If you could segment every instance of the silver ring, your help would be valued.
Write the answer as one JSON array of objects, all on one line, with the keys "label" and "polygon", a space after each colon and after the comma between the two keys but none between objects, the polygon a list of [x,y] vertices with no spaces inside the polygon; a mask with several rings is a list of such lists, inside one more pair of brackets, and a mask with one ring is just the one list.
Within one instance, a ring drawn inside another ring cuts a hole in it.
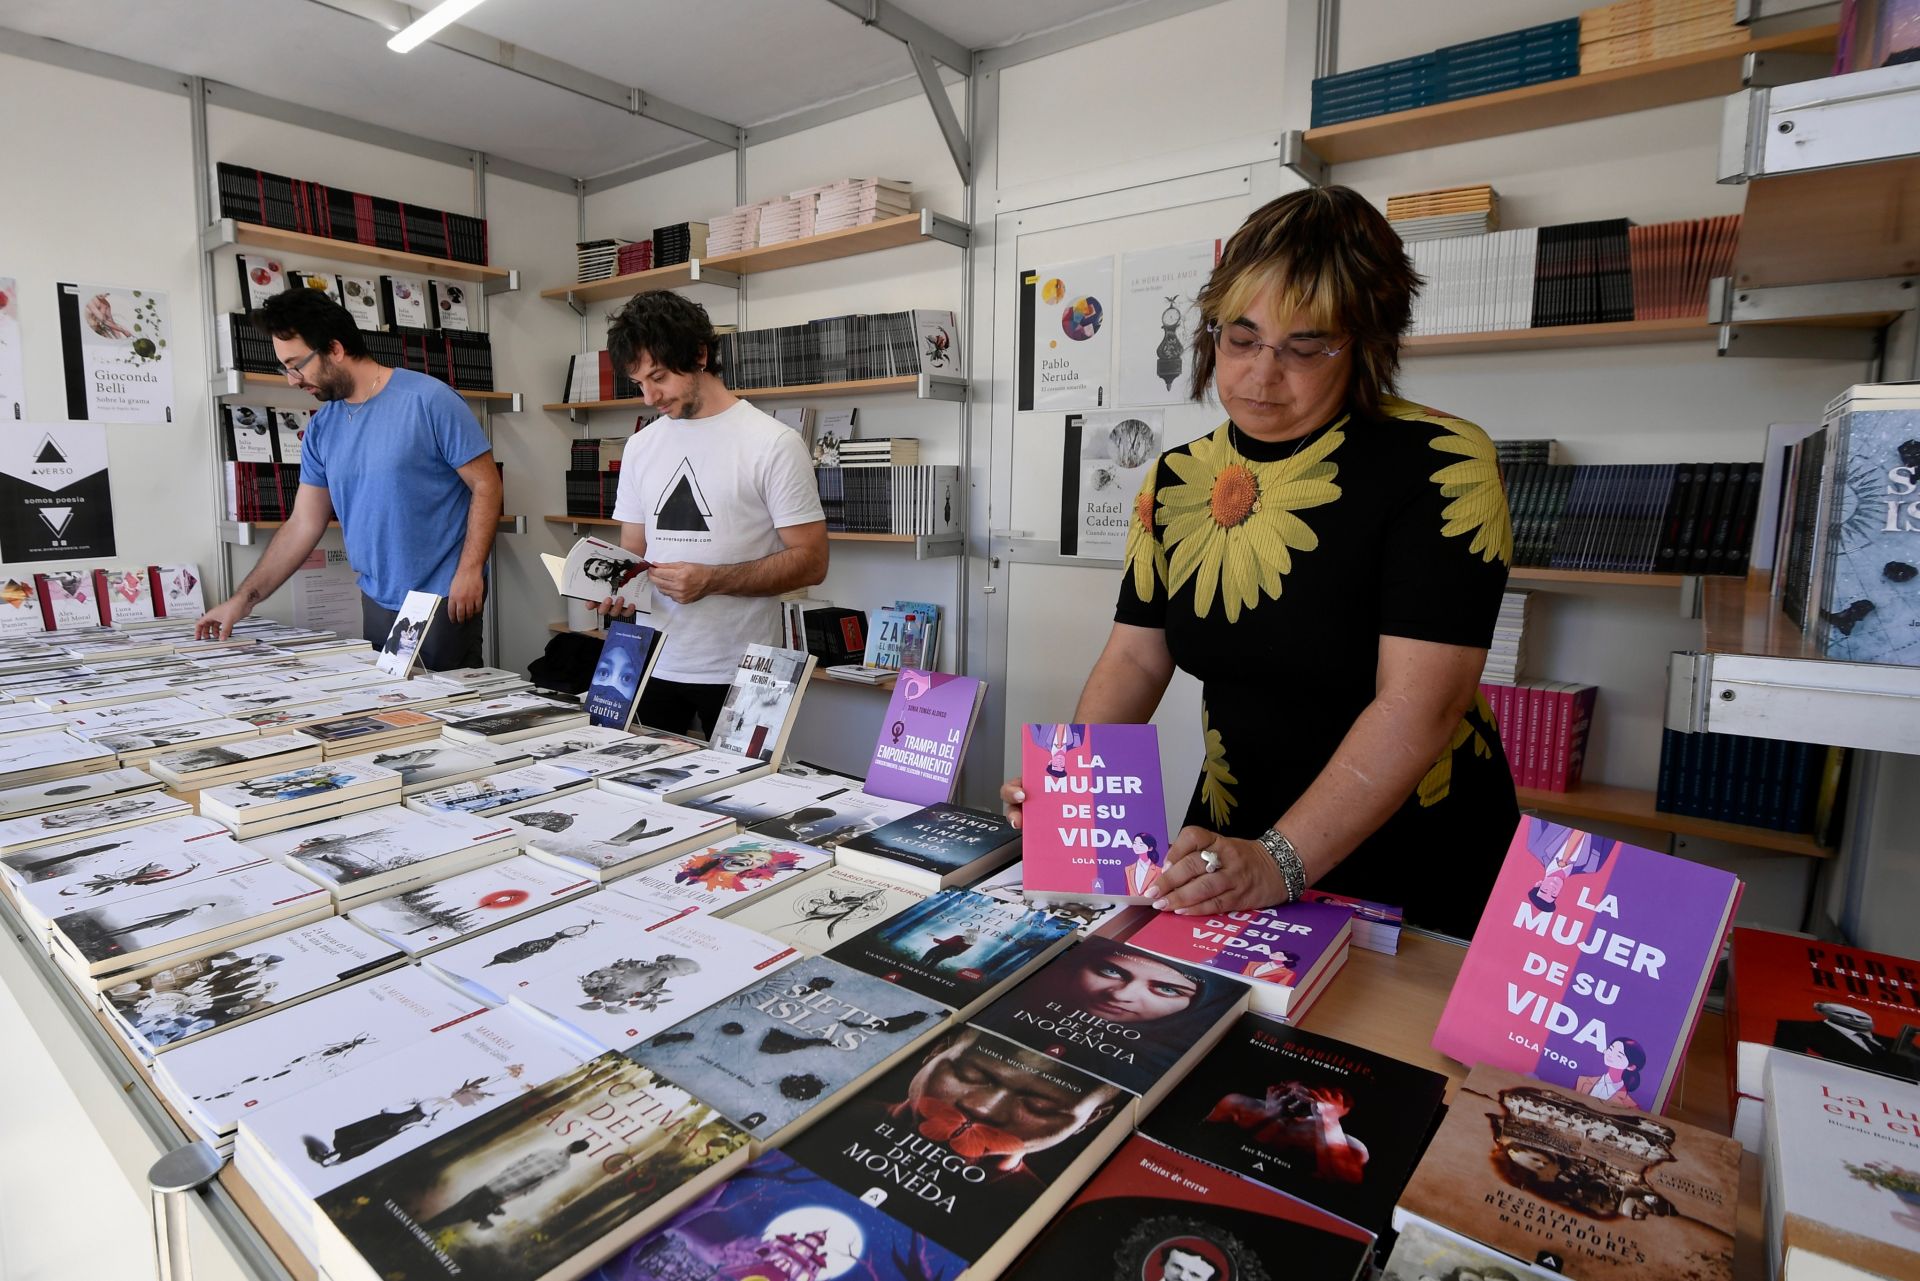
[{"label": "silver ring", "polygon": [[1200,852],[1202,861],[1207,873],[1213,873],[1218,871],[1220,867],[1221,857],[1218,851],[1211,849],[1207,849]]}]

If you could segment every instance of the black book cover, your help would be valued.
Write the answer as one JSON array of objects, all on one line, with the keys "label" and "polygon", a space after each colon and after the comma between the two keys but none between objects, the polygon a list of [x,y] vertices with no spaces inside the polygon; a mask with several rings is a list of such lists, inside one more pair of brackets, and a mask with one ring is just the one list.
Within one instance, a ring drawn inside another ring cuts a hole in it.
[{"label": "black book cover", "polygon": [[1727,547],[1724,572],[1731,574],[1744,574],[1747,568],[1760,500],[1764,468],[1764,463],[1748,463],[1742,489],[1734,515],[1734,523]]},{"label": "black book cover", "polygon": [[1142,1134],[1174,1149],[1296,1197],[1377,1234],[1387,1228],[1396,1201],[1431,1130],[1447,1084],[1442,1075],[1256,1015],[1245,1015],[1139,1127]]},{"label": "black book cover", "polygon": [[847,841],[844,848],[944,876],[958,872],[1020,840],[1019,832],[1003,815],[949,803],[936,803]]},{"label": "black book cover", "polygon": [[1140,951],[1113,940],[1093,936],[1061,954],[977,1015],[974,1024],[1141,1095],[1148,1094],[1194,1045],[1205,1040],[1245,1004],[1246,984],[1218,972],[1189,966]]},{"label": "black book cover", "polygon": [[1132,1099],[1117,1087],[976,1028],[963,1026],[933,1038],[783,1149],[794,1161],[967,1260],[978,1260],[1122,1114]]},{"label": "black book cover", "polygon": [[1018,353],[1018,408],[1024,411],[1033,409],[1035,374],[1033,352],[1035,329],[1035,310],[1039,285],[1037,275],[1032,272],[1021,272],[1021,278]]},{"label": "black book cover", "polygon": [[968,890],[944,889],[883,923],[828,950],[831,959],[962,1011],[1005,983],[1010,982],[1073,933],[1073,926],[1044,910],[1005,902]]},{"label": "black book cover", "polygon": [[1004,1281],[1135,1281],[1157,1277],[1165,1281],[1275,1281],[1283,1277],[1327,1281],[1358,1276],[1368,1260],[1371,1244],[1366,1234],[1309,1206],[1203,1164],[1142,1137],[1131,1137],[1004,1277]]},{"label": "black book cover", "polygon": [[1664,507],[1661,533],[1656,556],[1655,570],[1674,573],[1679,549],[1679,540],[1686,506],[1693,498],[1695,470],[1693,464],[1676,464]]},{"label": "black book cover", "polygon": [[1708,569],[1716,526],[1722,517],[1728,488],[1728,463],[1715,462],[1710,464],[1708,477],[1701,500],[1701,507],[1690,542],[1690,572],[1702,572]]}]

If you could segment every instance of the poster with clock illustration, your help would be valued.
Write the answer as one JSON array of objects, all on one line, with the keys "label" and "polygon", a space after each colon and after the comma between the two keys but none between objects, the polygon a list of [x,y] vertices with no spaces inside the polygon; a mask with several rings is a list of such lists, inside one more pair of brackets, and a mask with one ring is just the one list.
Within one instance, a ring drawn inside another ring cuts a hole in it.
[{"label": "poster with clock illustration", "polygon": [[1180,404],[1188,400],[1192,367],[1192,342],[1200,318],[1196,299],[1218,260],[1221,241],[1205,240],[1122,254],[1122,282],[1116,310],[1118,369],[1117,406]]}]

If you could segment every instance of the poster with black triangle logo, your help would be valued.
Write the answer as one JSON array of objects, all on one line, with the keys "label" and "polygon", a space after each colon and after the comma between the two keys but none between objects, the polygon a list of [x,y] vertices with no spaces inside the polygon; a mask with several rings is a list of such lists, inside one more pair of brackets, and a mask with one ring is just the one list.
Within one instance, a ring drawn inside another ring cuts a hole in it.
[{"label": "poster with black triangle logo", "polygon": [[106,427],[91,423],[21,424],[0,434],[0,561],[12,563],[115,556],[116,552],[109,479]]}]

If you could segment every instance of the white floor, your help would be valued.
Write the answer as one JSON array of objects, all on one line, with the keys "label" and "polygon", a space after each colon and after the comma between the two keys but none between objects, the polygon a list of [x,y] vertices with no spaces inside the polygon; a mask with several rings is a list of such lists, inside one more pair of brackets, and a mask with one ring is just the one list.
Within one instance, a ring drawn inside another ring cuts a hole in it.
[{"label": "white floor", "polygon": [[[13,993],[0,983],[0,1281],[141,1281],[155,1275],[146,1199],[137,1194]],[[193,1281],[239,1281],[242,1275],[205,1224],[196,1222],[192,1243]],[[82,1056],[74,1071],[97,1072],[96,1063]],[[47,1031],[55,1040],[71,1034],[65,1026]],[[12,938],[0,938],[0,948],[17,946]]]}]

